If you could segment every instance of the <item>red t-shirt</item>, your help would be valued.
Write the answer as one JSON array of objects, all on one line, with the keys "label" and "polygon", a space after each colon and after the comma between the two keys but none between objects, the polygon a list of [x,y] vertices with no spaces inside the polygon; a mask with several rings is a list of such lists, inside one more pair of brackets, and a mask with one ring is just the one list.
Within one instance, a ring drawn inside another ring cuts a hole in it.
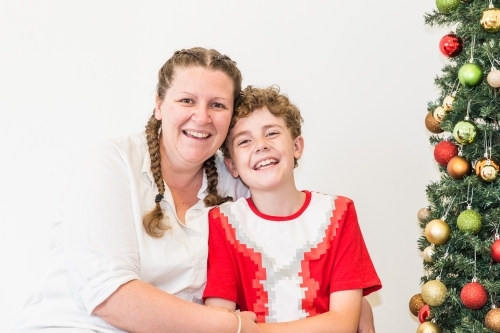
[{"label": "red t-shirt", "polygon": [[315,192],[304,191],[306,199],[301,209],[291,216],[283,217],[270,216],[260,213],[251,200],[242,198],[235,202],[224,204],[211,210],[209,214],[209,244],[207,285],[203,297],[216,297],[234,301],[242,311],[254,311],[260,322],[279,322],[295,320],[329,311],[330,294],[336,291],[356,289],[363,289],[364,296],[381,288],[381,284],[369,255],[359,227],[353,201],[344,197],[327,195]]}]

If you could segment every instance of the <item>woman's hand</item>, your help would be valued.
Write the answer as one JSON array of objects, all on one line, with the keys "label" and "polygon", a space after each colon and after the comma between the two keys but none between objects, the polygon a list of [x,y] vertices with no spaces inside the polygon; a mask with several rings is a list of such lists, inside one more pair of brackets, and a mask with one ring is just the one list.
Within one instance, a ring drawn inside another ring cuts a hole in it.
[{"label": "woman's hand", "polygon": [[246,311],[241,311],[243,312],[236,313],[240,316],[241,320],[241,329],[240,333],[262,333],[261,329],[256,325],[257,318],[254,312]]}]

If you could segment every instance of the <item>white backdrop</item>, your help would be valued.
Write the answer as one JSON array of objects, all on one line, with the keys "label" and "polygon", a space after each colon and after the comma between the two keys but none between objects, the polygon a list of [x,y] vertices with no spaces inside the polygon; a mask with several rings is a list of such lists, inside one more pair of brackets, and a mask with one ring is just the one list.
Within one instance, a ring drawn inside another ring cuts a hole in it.
[{"label": "white backdrop", "polygon": [[43,272],[42,260],[47,246],[48,226],[56,218],[61,194],[69,179],[82,152],[94,141],[142,130],[153,108],[157,71],[175,50],[195,46],[219,49],[237,62],[244,75],[244,84],[263,86],[278,84],[300,108],[305,119],[303,131],[307,148],[296,173],[299,187],[349,196],[355,201],[362,229],[373,260],[384,285],[382,290],[370,296],[379,333],[416,331],[419,322],[408,310],[409,299],[421,290],[422,258],[416,246],[420,232],[416,216],[418,209],[426,205],[425,186],[439,177],[424,124],[427,103],[439,94],[432,81],[447,60],[438,51],[438,41],[449,30],[424,27],[423,14],[436,6],[432,0],[401,2],[397,1],[278,1],[264,0],[134,1],[0,0],[0,151],[3,157],[0,166],[0,250],[2,269],[0,276],[0,331],[5,331],[21,308],[26,296]]}]

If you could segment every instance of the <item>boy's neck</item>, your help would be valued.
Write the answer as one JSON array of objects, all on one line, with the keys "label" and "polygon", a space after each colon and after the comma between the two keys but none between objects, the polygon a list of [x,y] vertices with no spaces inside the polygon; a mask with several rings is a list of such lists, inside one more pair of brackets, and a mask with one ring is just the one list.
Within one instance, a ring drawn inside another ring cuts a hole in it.
[{"label": "boy's neck", "polygon": [[303,205],[306,198],[306,194],[294,187],[286,189],[282,188],[274,190],[251,190],[251,198],[258,211],[266,215],[275,216],[289,216],[295,214]]}]

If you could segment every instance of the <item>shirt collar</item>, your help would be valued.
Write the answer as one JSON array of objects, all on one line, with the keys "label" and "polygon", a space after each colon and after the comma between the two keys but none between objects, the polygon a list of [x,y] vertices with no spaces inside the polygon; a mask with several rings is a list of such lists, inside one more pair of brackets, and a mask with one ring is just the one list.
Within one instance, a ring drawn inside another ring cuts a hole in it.
[{"label": "shirt collar", "polygon": [[[149,153],[147,153],[144,158],[141,171],[141,176],[144,181],[150,186],[153,187],[154,185],[154,178],[151,171],[151,162]],[[203,181],[197,196],[202,202],[204,198],[205,198],[207,194],[208,181],[205,171],[203,174]],[[165,186],[167,186],[166,183]]]}]

